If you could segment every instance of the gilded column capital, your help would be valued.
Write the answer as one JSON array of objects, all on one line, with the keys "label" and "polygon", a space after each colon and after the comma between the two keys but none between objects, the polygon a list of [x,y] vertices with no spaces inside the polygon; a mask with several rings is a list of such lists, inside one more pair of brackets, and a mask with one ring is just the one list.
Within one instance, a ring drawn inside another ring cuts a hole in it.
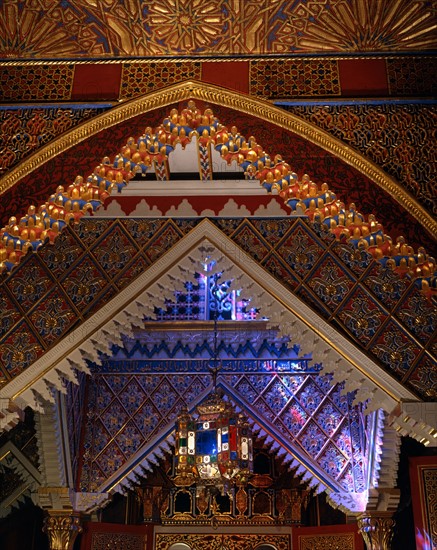
[{"label": "gilded column capital", "polygon": [[80,514],[76,512],[58,511],[48,511],[47,515],[44,521],[43,531],[48,535],[50,550],[72,550],[77,535],[82,532],[82,527],[80,523]]},{"label": "gilded column capital", "polygon": [[390,550],[395,522],[392,516],[392,512],[388,512],[374,511],[370,512],[366,511],[357,517],[357,522],[359,530],[363,537],[367,547],[367,550]]}]

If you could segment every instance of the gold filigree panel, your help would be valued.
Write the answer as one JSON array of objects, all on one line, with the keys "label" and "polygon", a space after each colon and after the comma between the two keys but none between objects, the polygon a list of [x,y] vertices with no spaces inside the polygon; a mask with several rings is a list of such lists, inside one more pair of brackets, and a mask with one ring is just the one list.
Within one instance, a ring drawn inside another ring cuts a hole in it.
[{"label": "gold filigree panel", "polygon": [[227,550],[252,550],[262,544],[272,544],[279,550],[290,550],[291,546],[290,535],[252,534],[174,534],[156,534],[155,539],[155,550],[168,550],[171,545],[177,543],[185,543],[193,550],[223,550],[224,547]]},{"label": "gold filigree panel", "polygon": [[123,64],[120,94],[120,99],[129,99],[175,83],[180,82],[186,79],[200,79],[201,75],[201,63],[191,61],[185,62],[148,63],[127,63]]},{"label": "gold filigree panel", "polygon": [[13,65],[3,66],[0,72],[0,93],[2,101],[28,101],[39,100],[52,101],[69,100],[71,96],[71,91],[73,82],[74,68],[73,64],[60,64],[58,65],[49,65],[15,66]]},{"label": "gold filigree panel", "polygon": [[288,59],[268,59],[266,60],[255,60],[250,62],[250,93],[259,97],[272,98],[282,98],[298,96],[317,96],[321,95],[336,96],[341,93],[338,65],[337,60],[321,59],[304,60]]},{"label": "gold filigree panel", "polygon": [[435,23],[436,13],[435,3],[418,0],[347,0],[298,0],[292,3],[279,0],[208,0],[154,0],[146,3],[139,0],[94,2],[79,0],[67,3],[60,0],[34,0],[28,3],[11,0],[0,5],[0,25],[3,31],[0,40],[0,57],[14,59],[28,59],[152,57],[164,55],[181,56],[260,54],[285,54],[289,53],[416,51],[436,49]]},{"label": "gold filigree panel", "polygon": [[387,70],[390,94],[394,96],[422,95],[427,96],[437,93],[437,81],[436,77],[437,65],[436,59],[432,57],[399,57],[387,59]]},{"label": "gold filigree panel", "polygon": [[429,533],[430,536],[434,545],[437,545],[437,468],[432,468],[428,469],[424,469],[422,473],[427,510],[427,518]]},{"label": "gold filigree panel", "polygon": [[343,533],[345,534],[302,535],[298,537],[298,548],[295,550],[356,550],[354,533]]},{"label": "gold filigree panel", "polygon": [[142,534],[124,533],[93,533],[92,537],[91,548],[90,550],[145,550],[147,541],[147,536]]}]

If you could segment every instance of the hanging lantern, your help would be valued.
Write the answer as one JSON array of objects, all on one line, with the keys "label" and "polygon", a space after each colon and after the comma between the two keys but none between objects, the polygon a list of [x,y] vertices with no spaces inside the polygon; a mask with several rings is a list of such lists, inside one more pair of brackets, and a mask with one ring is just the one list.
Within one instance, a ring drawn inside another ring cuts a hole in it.
[{"label": "hanging lantern", "polygon": [[195,483],[199,486],[211,485],[222,489],[222,492],[227,491],[231,484],[243,485],[247,482],[252,472],[253,460],[251,431],[247,418],[242,414],[237,413],[229,402],[225,401],[217,388],[217,377],[221,367],[218,356],[218,345],[217,310],[214,320],[214,347],[212,364],[209,368],[213,379],[213,387],[211,392],[204,401],[197,408],[192,417],[185,407],[177,417],[176,428],[176,441],[175,450],[176,472],[174,483],[178,486],[189,486]]},{"label": "hanging lantern", "polygon": [[248,420],[241,414],[236,413],[231,404],[223,400],[222,396],[215,389],[197,409],[194,417],[188,414],[186,409],[179,414],[176,425],[176,471],[175,484],[181,486],[191,485],[195,483],[199,485],[213,485],[227,488],[233,483],[239,485],[247,483],[251,474],[253,461],[252,450],[252,438]]}]

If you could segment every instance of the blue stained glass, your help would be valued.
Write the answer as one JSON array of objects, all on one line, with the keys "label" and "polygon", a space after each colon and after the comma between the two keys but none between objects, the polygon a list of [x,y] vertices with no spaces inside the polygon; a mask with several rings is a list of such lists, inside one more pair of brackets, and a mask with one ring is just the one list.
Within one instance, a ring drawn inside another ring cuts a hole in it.
[{"label": "blue stained glass", "polygon": [[222,432],[222,443],[228,443],[229,441],[228,433],[223,434]]},{"label": "blue stained glass", "polygon": [[197,432],[196,437],[196,455],[217,455],[217,435],[215,430],[205,430]]},{"label": "blue stained glass", "polygon": [[237,453],[235,451],[231,451],[230,455],[230,459],[232,460],[236,460],[238,457],[237,458]]}]

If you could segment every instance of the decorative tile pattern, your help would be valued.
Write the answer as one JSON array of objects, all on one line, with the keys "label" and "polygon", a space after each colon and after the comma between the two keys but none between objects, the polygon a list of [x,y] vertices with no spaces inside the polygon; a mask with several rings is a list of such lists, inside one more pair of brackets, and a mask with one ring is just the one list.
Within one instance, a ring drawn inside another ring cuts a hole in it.
[{"label": "decorative tile pattern", "polygon": [[263,261],[263,266],[266,270],[291,291],[295,290],[299,283],[298,278],[294,275],[292,270],[275,254],[269,254],[268,258]]},{"label": "decorative tile pattern", "polygon": [[187,79],[200,80],[201,74],[201,62],[184,61],[178,62],[169,61],[164,63],[160,62],[142,63],[124,63],[122,70],[122,80],[120,92],[120,99],[129,99],[141,95],[146,94],[152,91]]},{"label": "decorative tile pattern", "polygon": [[436,71],[437,67],[435,57],[424,57],[398,57],[387,60],[387,69],[390,91],[391,95],[396,96],[412,96],[410,95],[425,96],[436,95],[437,91],[437,86]]},{"label": "decorative tile pattern", "polygon": [[251,224],[247,223],[243,223],[233,235],[233,240],[244,250],[252,256],[255,260],[262,261],[267,254],[268,246],[264,239],[255,230]]},{"label": "decorative tile pattern", "polygon": [[132,259],[135,255],[138,249],[134,242],[125,234],[119,226],[115,226],[109,233],[93,247],[94,254],[101,268],[109,275],[111,279],[118,275]]},{"label": "decorative tile pattern", "polygon": [[119,374],[95,374],[93,376],[94,383],[89,389],[89,398],[90,408],[95,412],[86,423],[85,444],[88,451],[84,457],[81,481],[81,487],[90,490],[95,489],[114,472],[143,445],[157,435],[164,425],[174,422],[182,406],[186,406],[201,393],[210,382],[209,375],[201,377],[172,376],[168,377],[164,374],[137,374],[130,376]]},{"label": "decorative tile pattern", "polygon": [[294,226],[291,232],[288,233],[286,239],[282,241],[277,251],[285,262],[301,277],[305,277],[318,259],[323,253],[323,248],[313,234],[311,234],[303,224],[299,223]]},{"label": "decorative tile pattern", "polygon": [[404,376],[410,366],[414,362],[420,351],[420,349],[415,343],[400,327],[396,322],[390,321],[384,328],[384,329],[373,344],[372,351],[390,370],[400,376]]},{"label": "decorative tile pattern", "polygon": [[42,355],[44,351],[42,347],[35,336],[26,325],[23,321],[0,343],[0,365],[5,373],[12,377],[16,376],[19,374]]},{"label": "decorative tile pattern", "polygon": [[[59,65],[34,65],[12,66],[2,67],[0,74],[0,84],[2,91],[2,97],[3,101],[16,101],[17,97],[22,101],[64,101],[70,99],[74,72],[74,64],[69,65],[61,64]],[[33,137],[37,139],[40,133],[41,127],[46,123],[41,116],[37,115],[34,119],[30,119],[29,123],[27,126],[28,130],[32,128],[36,131]],[[60,117],[61,125],[64,117]]]},{"label": "decorative tile pattern", "polygon": [[20,314],[17,310],[5,288],[0,288],[0,338],[2,338],[13,326],[20,318]]},{"label": "decorative tile pattern", "polygon": [[79,311],[82,311],[92,303],[103,289],[107,286],[108,282],[103,270],[99,269],[90,256],[85,256],[70,272],[68,277],[63,280],[62,285],[69,297]]},{"label": "decorative tile pattern", "polygon": [[312,273],[308,281],[308,285],[321,300],[332,310],[336,309],[346,295],[351,289],[354,284],[352,277],[348,275],[344,269],[328,254]]},{"label": "decorative tile pattern", "polygon": [[299,438],[299,442],[311,457],[316,457],[319,453],[326,442],[327,438],[319,428],[314,422],[310,422],[302,433]]},{"label": "decorative tile pattern", "polygon": [[289,59],[270,59],[266,60],[250,60],[250,93],[257,96],[274,99],[302,96],[337,96],[341,93],[337,61],[328,59],[309,59],[305,60]]},{"label": "decorative tile pattern", "polygon": [[356,339],[366,345],[370,342],[376,332],[382,325],[384,321],[387,317],[387,313],[378,306],[377,302],[370,297],[361,287],[358,287],[343,305],[337,316],[342,322],[349,332],[353,334]]},{"label": "decorative tile pattern", "polygon": [[425,343],[431,340],[437,328],[437,310],[430,301],[426,300],[416,288],[412,286],[406,298],[396,311],[396,317],[400,319],[404,326],[407,327],[412,334],[421,341]]},{"label": "decorative tile pattern", "polygon": [[[432,175],[435,171],[435,145],[433,136],[437,117],[437,107],[425,104],[398,105],[386,104],[373,105],[362,105],[298,106],[286,107],[287,110],[305,119],[358,150],[399,182],[433,215],[437,215],[437,204],[434,191]],[[362,211],[373,212],[377,215],[371,198],[361,195],[359,204]],[[347,182],[343,181],[346,187],[342,189],[341,177],[336,182],[336,192],[339,196],[348,197]],[[414,85],[415,80],[409,72],[408,77]],[[435,83],[435,67],[433,71],[434,78],[429,78]],[[420,154],[417,154],[417,147],[420,142]],[[414,242],[408,236],[408,242]],[[387,227],[387,221],[383,224]],[[402,234],[406,236],[405,230]]]},{"label": "decorative tile pattern", "polygon": [[45,300],[41,302],[30,314],[29,317],[36,331],[48,346],[60,339],[67,331],[77,318],[75,313],[58,288],[56,288],[48,294]]},{"label": "decorative tile pattern", "polygon": [[45,295],[53,285],[53,280],[48,272],[44,270],[44,266],[37,255],[31,254],[15,269],[13,273],[5,282],[11,293],[23,309],[25,311],[29,309]]},{"label": "decorative tile pattern", "polygon": [[406,278],[401,278],[394,273],[392,269],[385,267],[378,263],[374,262],[370,270],[362,280],[365,286],[372,290],[373,294],[389,309],[393,309],[400,300],[406,289],[412,284],[410,279]]},{"label": "decorative tile pattern", "polygon": [[410,375],[407,381],[407,385],[415,391],[427,398],[434,401],[437,401],[437,362],[426,353],[421,359],[419,364]]},{"label": "decorative tile pattern", "polygon": [[66,227],[57,237],[53,244],[47,244],[41,248],[40,253],[41,258],[55,278],[61,278],[63,275],[70,267],[84,252],[84,247],[75,235],[74,231],[70,227]]},{"label": "decorative tile pattern", "polygon": [[154,238],[150,240],[146,247],[145,251],[147,256],[151,261],[155,261],[161,256],[178,241],[181,236],[181,232],[168,222],[163,229],[156,234]]}]

